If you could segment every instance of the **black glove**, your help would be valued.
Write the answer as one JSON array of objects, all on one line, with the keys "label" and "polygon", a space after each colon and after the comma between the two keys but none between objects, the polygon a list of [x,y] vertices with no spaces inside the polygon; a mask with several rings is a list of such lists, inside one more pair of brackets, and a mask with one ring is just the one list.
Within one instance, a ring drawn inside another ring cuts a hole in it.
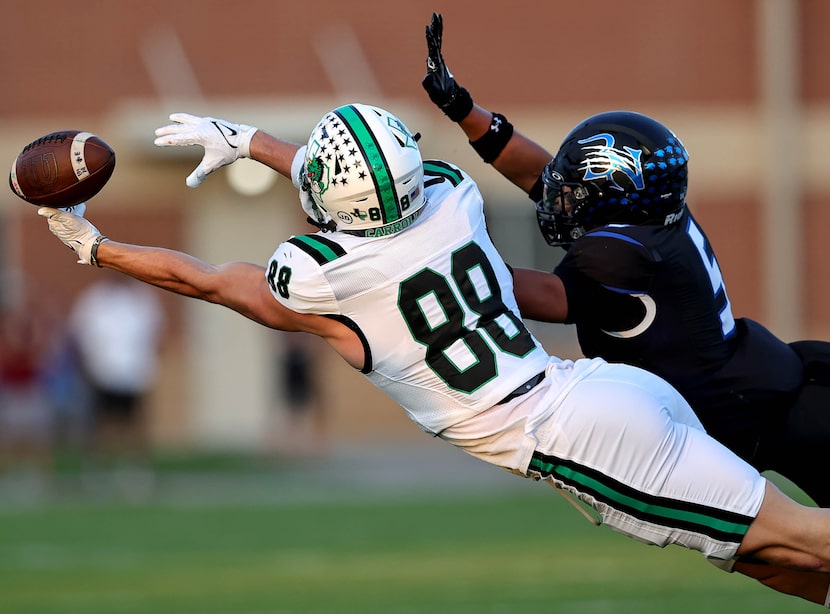
[{"label": "black glove", "polygon": [[432,102],[442,110],[452,121],[457,122],[462,120],[469,114],[473,107],[473,101],[468,91],[464,88],[458,85],[445,63],[441,51],[443,31],[443,19],[441,14],[433,13],[430,25],[426,26],[426,38],[428,50],[427,66],[428,70],[427,74],[422,81],[422,85],[428,94]]}]

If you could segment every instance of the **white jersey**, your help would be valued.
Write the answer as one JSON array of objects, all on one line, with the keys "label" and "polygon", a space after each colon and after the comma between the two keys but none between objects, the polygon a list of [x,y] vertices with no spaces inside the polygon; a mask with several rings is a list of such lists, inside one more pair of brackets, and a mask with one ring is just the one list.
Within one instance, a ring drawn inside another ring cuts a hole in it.
[{"label": "white jersey", "polygon": [[[445,163],[425,162],[427,200],[417,221],[392,236],[368,238],[337,232],[293,237],[279,246],[269,262],[268,280],[276,300],[295,311],[336,317],[354,329],[365,344],[364,374],[403,407],[415,423],[478,458],[524,476],[547,480],[572,493],[596,511],[604,524],[635,539],[660,546],[677,544],[698,550],[721,567],[730,568],[743,537],[763,500],[765,482],[760,474],[706,434],[686,401],[669,385],[650,373],[625,365],[614,365],[598,359],[571,361],[549,356],[522,324],[512,291],[512,276],[491,242],[485,226],[482,198],[475,184],[461,171]],[[505,403],[516,388],[525,392]]]},{"label": "white jersey", "polygon": [[407,411],[409,417],[425,431],[436,434],[493,406],[546,368],[549,356],[522,323],[512,289],[512,277],[488,235],[483,212],[483,199],[475,183],[462,171],[444,162],[424,163],[426,202],[417,221],[406,229],[385,237],[360,237],[340,232],[295,236],[279,246],[268,264],[269,280],[274,297],[293,311],[331,316],[346,322],[364,341],[366,360],[362,372]]}]

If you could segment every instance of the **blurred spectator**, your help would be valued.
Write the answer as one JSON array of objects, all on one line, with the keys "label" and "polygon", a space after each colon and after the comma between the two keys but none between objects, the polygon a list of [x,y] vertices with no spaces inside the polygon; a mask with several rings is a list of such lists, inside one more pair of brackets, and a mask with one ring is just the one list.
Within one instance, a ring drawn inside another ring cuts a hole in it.
[{"label": "blurred spectator", "polygon": [[62,325],[53,332],[51,346],[47,354],[42,375],[42,382],[51,405],[53,433],[52,441],[54,453],[59,458],[59,462],[69,462],[74,465],[89,442],[91,423],[90,391],[82,370],[77,347],[68,330],[68,324],[65,320]]},{"label": "blurred spectator", "polygon": [[51,446],[52,420],[49,398],[42,384],[44,365],[51,342],[51,322],[31,291],[20,283],[12,285],[4,284],[0,313],[0,469],[6,486],[36,496],[45,492],[52,471],[52,450]]},{"label": "blurred spectator", "polygon": [[[90,389],[92,409],[92,459],[94,469],[108,469],[119,494],[131,498],[142,498],[150,493],[154,482],[150,461],[150,447],[145,402],[157,380],[160,344],[165,326],[164,312],[155,290],[128,278],[102,270],[103,280],[90,286],[78,297],[71,314],[70,327]],[[103,485],[93,471],[89,485],[97,488]]]},{"label": "blurred spectator", "polygon": [[303,457],[323,456],[326,449],[326,429],[324,409],[321,399],[321,388],[317,377],[321,349],[318,338],[302,333],[280,333],[277,351],[278,369],[277,406],[284,410],[270,430],[269,452],[276,456]]}]

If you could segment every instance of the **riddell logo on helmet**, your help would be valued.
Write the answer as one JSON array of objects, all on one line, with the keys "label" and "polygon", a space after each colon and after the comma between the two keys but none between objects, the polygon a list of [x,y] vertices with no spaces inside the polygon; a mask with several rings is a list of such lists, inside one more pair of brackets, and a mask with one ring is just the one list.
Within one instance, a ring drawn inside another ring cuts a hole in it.
[{"label": "riddell logo on helmet", "polygon": [[666,216],[664,220],[664,225],[669,225],[677,221],[681,218],[683,213],[682,207],[681,210],[671,213]]}]

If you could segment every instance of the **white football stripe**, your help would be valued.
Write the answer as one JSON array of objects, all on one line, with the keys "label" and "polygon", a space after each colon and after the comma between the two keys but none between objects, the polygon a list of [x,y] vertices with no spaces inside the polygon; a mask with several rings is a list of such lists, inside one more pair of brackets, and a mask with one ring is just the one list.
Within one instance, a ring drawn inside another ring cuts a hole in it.
[{"label": "white football stripe", "polygon": [[18,182],[16,172],[17,159],[13,161],[11,169],[10,176],[11,183],[15,192],[20,196],[25,196],[22,191]]},{"label": "white football stripe", "polygon": [[80,181],[88,177],[90,173],[87,167],[85,157],[85,144],[87,140],[95,135],[88,132],[79,132],[73,139],[71,151],[71,160],[75,176]]}]

